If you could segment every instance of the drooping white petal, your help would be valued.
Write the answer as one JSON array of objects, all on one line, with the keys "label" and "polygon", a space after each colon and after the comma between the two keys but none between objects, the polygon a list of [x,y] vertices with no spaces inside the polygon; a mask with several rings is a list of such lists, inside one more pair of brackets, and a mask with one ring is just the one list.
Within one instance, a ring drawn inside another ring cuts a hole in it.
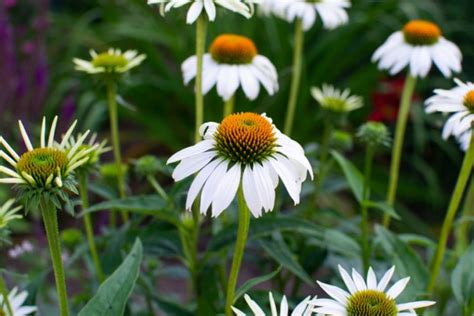
[{"label": "drooping white petal", "polygon": [[406,278],[400,280],[395,283],[386,293],[387,296],[393,299],[396,299],[402,292],[404,290],[410,279],[410,277],[406,277]]}]

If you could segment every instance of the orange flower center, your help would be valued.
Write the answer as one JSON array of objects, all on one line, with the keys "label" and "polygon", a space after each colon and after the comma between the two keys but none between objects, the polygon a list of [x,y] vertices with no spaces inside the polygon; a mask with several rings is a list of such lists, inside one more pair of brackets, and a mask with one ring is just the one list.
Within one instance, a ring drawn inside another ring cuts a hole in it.
[{"label": "orange flower center", "polygon": [[442,34],[440,28],[435,24],[431,22],[422,20],[414,20],[409,22],[404,26],[403,31],[404,36],[406,41],[410,44],[415,45],[432,45],[437,43]]},{"label": "orange flower center", "polygon": [[474,110],[474,90],[470,90],[464,97],[464,105],[471,110]]},{"label": "orange flower center", "polygon": [[225,34],[217,37],[211,45],[209,50],[211,55],[215,61],[219,63],[228,64],[246,64],[251,63],[253,59],[257,54],[257,49],[253,41],[246,37],[238,35],[230,34]]},{"label": "orange flower center", "polygon": [[223,119],[217,130],[215,137],[216,143],[216,147],[220,155],[230,160],[235,163],[248,164],[252,164],[256,162],[261,162],[266,158],[273,154],[275,146],[275,137],[272,124],[264,117],[258,114],[246,112],[248,113],[239,113],[230,115]]}]

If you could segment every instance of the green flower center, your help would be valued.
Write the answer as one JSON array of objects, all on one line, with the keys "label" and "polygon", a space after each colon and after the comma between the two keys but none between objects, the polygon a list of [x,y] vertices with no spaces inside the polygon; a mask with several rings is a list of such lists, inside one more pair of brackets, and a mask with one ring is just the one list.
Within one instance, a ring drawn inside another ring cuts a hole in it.
[{"label": "green flower center", "polygon": [[470,111],[474,111],[474,90],[470,90],[464,97],[464,101],[463,103]]},{"label": "green flower center", "polygon": [[319,3],[322,1],[320,0],[306,0],[307,3],[315,3],[313,4]]},{"label": "green flower center", "polygon": [[404,36],[406,41],[410,44],[417,46],[422,45],[432,45],[437,43],[442,34],[441,30],[437,25],[433,23],[428,21],[418,20],[414,20],[409,22],[404,26],[403,31]]},{"label": "green flower center", "polygon": [[349,299],[347,306],[347,316],[395,316],[398,314],[398,310],[396,304],[394,300],[387,297],[385,293],[380,291],[374,290],[365,290],[354,293]]},{"label": "green flower center", "polygon": [[226,117],[219,126],[215,137],[217,150],[219,155],[235,163],[240,163],[245,165],[252,164],[256,162],[261,162],[273,154],[276,145],[275,142],[276,140],[271,123],[265,118],[258,114],[252,113],[237,113]]},{"label": "green flower center", "polygon": [[254,58],[257,54],[257,50],[255,45],[252,40],[246,37],[237,35],[229,34],[224,34],[217,37],[211,45],[209,50],[211,55],[216,62],[226,64],[248,64],[252,62]]},{"label": "green flower center", "polygon": [[39,184],[45,185],[48,179],[52,175],[56,175],[59,173],[63,174],[66,170],[68,163],[68,159],[66,153],[57,149],[45,148],[38,148],[23,154],[17,163],[17,170],[20,174],[25,173],[29,175]]},{"label": "green flower center", "polygon": [[93,59],[92,63],[94,67],[103,67],[108,69],[115,68],[119,68],[127,66],[128,62],[128,60],[122,55],[109,54],[107,51],[106,53],[102,53],[98,55]]},{"label": "green flower center", "polygon": [[345,111],[347,107],[347,101],[343,99],[339,98],[331,97],[326,97],[322,103],[322,106],[327,109],[331,111],[338,112],[345,112]]}]

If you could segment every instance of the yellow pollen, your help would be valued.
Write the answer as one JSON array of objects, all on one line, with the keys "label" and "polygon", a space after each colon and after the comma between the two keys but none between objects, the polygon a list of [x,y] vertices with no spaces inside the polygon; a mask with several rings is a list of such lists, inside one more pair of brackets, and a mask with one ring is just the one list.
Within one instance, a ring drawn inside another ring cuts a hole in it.
[{"label": "yellow pollen", "polygon": [[246,112],[248,113],[239,113],[228,116],[223,120],[219,126],[215,137],[217,150],[220,155],[236,163],[248,164],[252,164],[256,162],[260,162],[269,157],[274,151],[276,141],[272,124],[264,117],[258,114]]},{"label": "yellow pollen", "polygon": [[474,90],[470,90],[464,97],[464,105],[471,110],[474,110]]},{"label": "yellow pollen", "polygon": [[93,59],[92,64],[96,67],[102,67],[110,69],[110,68],[125,67],[128,63],[127,59],[122,55],[108,54],[110,53],[106,52],[98,55]]},{"label": "yellow pollen", "polygon": [[257,49],[253,41],[246,37],[238,35],[230,34],[224,34],[219,36],[215,39],[211,45],[209,50],[211,55],[215,61],[219,63],[230,64],[246,64],[251,63],[253,59],[257,54]]},{"label": "yellow pollen", "polygon": [[432,45],[437,43],[442,34],[440,28],[435,24],[431,22],[422,20],[414,20],[409,22],[404,26],[403,31],[404,36],[406,41],[411,44],[416,46],[421,45]]}]

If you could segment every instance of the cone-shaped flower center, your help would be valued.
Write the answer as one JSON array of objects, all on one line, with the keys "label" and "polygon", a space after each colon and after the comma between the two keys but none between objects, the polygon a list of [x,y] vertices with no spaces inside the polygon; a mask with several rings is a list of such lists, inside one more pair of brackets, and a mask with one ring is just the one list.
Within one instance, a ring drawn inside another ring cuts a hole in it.
[{"label": "cone-shaped flower center", "polygon": [[347,316],[395,316],[398,314],[398,310],[395,301],[386,296],[384,292],[373,290],[365,290],[354,293],[349,299],[347,307]]},{"label": "cone-shaped flower center", "polygon": [[406,42],[413,45],[432,45],[437,43],[442,34],[441,30],[437,25],[433,23],[428,21],[418,20],[414,20],[407,23],[403,28],[403,32]]},{"label": "cone-shaped flower center", "polygon": [[474,90],[470,90],[464,97],[464,104],[469,110],[474,111]]},{"label": "cone-shaped flower center", "polygon": [[92,64],[96,67],[102,67],[110,69],[112,68],[116,68],[125,67],[128,63],[127,59],[122,55],[108,54],[110,53],[106,52],[98,55],[93,59]]},{"label": "cone-shaped flower center", "polygon": [[56,149],[46,148],[38,148],[23,154],[17,163],[17,169],[20,174],[26,173],[30,176],[39,184],[45,185],[48,181],[52,181],[52,175],[58,175],[58,173],[63,173],[67,167],[68,161],[67,155],[62,151]]},{"label": "cone-shaped flower center", "polygon": [[215,135],[216,147],[220,155],[236,163],[247,164],[251,164],[262,161],[273,153],[276,141],[272,125],[266,118],[258,114],[252,113],[238,113],[226,117],[219,126]]},{"label": "cone-shaped flower center", "polygon": [[257,54],[257,50],[255,45],[252,40],[246,37],[238,35],[229,34],[225,34],[217,37],[211,45],[210,49],[210,53],[214,60],[219,63],[228,64],[247,64],[251,63],[253,59]]}]

